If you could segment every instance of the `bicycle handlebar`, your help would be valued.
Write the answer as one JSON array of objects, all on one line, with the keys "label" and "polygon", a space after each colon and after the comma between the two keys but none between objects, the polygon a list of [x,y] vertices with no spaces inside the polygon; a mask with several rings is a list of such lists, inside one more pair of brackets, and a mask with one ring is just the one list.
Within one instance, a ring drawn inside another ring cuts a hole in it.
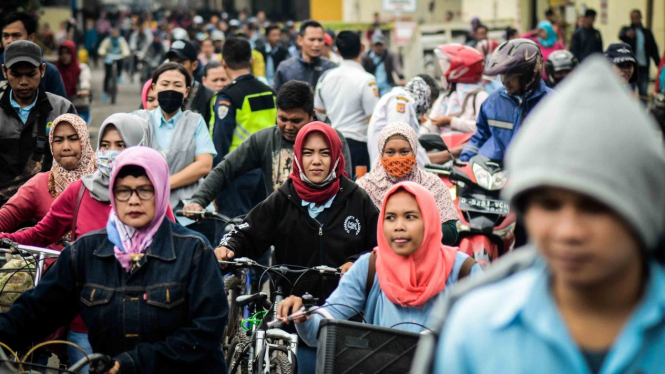
[{"label": "bicycle handlebar", "polygon": [[88,356],[83,358],[69,368],[68,367],[68,371],[74,372],[78,372],[86,366],[90,364],[90,373],[96,373],[103,374],[109,371],[113,367],[115,363],[113,359],[109,356],[102,354],[97,353],[93,353]]},{"label": "bicycle handlebar", "polygon": [[186,217],[186,214],[197,216],[202,219],[216,219],[224,221],[228,223],[234,222],[238,218],[230,218],[224,215],[220,214],[216,212],[204,210],[200,211],[180,210],[175,211],[175,215],[179,217]]},{"label": "bicycle handlebar", "polygon": [[26,252],[33,255],[37,255],[42,254],[46,257],[58,257],[60,254],[60,252],[52,249],[23,245],[14,242],[9,239],[5,238],[5,239],[0,240],[0,253],[18,254],[21,252]]}]

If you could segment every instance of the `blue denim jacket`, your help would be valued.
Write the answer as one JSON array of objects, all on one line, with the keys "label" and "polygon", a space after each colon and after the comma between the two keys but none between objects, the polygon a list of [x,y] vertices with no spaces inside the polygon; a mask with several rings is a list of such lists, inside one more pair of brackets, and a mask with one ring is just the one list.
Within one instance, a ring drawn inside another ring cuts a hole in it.
[{"label": "blue denim jacket", "polygon": [[[461,299],[453,307],[447,320],[437,349],[436,374],[533,373],[548,373],[589,374],[590,370],[580,349],[570,336],[549,290],[549,271],[541,265],[513,276],[501,282],[477,289]],[[641,300],[609,351],[601,367],[600,374],[653,374],[665,372],[665,271],[660,265],[653,263],[649,265],[649,279]]]},{"label": "blue denim jacket", "polygon": [[228,306],[221,274],[213,252],[203,236],[165,219],[146,252],[140,268],[128,274],[120,265],[114,255],[113,245],[107,238],[106,230],[95,231],[83,236],[65,249],[52,269],[46,273],[38,287],[19,298],[9,311],[0,315],[0,341],[15,346],[27,344],[52,332],[60,326],[67,325],[79,312],[89,330],[89,340],[94,351],[110,355],[121,363],[121,373],[227,373],[225,361],[221,351],[221,344],[228,313]]},{"label": "blue denim jacket", "polygon": [[504,87],[492,93],[482,105],[477,120],[477,131],[469,141],[460,156],[461,161],[469,161],[471,157],[479,154],[493,160],[503,161],[506,150],[512,140],[514,135],[519,129],[525,117],[544,97],[553,92],[541,79],[539,84],[531,94],[522,103],[518,98],[508,95]]}]

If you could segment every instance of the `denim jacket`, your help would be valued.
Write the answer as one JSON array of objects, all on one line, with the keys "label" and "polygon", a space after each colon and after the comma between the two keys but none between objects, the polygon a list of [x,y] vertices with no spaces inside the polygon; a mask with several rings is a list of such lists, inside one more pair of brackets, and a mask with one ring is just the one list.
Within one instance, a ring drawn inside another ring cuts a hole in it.
[{"label": "denim jacket", "polygon": [[469,141],[460,156],[461,161],[469,161],[471,157],[479,154],[493,160],[503,161],[507,148],[529,112],[545,97],[552,92],[541,79],[537,86],[523,102],[517,97],[508,95],[505,88],[501,88],[490,95],[483,103],[477,119],[477,131]]},{"label": "denim jacket", "polygon": [[228,307],[222,277],[213,252],[203,236],[165,219],[147,250],[139,268],[127,273],[115,258],[113,245],[107,238],[106,230],[95,231],[85,235],[64,249],[54,267],[46,273],[38,287],[19,298],[9,311],[0,315],[0,341],[13,346],[21,346],[43,337],[69,322],[80,313],[89,330],[89,340],[94,351],[114,357],[121,364],[121,373],[227,373],[221,349],[222,336],[227,319]]}]

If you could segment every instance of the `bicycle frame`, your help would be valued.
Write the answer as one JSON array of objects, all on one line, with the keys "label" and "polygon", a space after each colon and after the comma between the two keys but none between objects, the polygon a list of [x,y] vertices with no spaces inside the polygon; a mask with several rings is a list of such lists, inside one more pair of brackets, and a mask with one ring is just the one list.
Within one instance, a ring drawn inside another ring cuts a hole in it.
[{"label": "bicycle frame", "polygon": [[11,248],[0,248],[0,253],[3,253],[11,255],[21,255],[21,252],[25,252],[34,255],[38,255],[34,279],[34,286],[36,287],[40,280],[43,275],[43,268],[46,258],[57,258],[60,254],[60,252],[52,249],[31,246],[21,245],[16,245]]}]

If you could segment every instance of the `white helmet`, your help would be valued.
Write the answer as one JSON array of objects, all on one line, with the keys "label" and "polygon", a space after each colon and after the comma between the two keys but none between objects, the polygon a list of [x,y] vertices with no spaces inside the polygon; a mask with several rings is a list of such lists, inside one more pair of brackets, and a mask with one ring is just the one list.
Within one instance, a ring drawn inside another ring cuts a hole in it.
[{"label": "white helmet", "polygon": [[185,30],[181,28],[174,28],[172,31],[172,39],[173,41],[180,40],[189,40],[189,36],[186,30]]}]

